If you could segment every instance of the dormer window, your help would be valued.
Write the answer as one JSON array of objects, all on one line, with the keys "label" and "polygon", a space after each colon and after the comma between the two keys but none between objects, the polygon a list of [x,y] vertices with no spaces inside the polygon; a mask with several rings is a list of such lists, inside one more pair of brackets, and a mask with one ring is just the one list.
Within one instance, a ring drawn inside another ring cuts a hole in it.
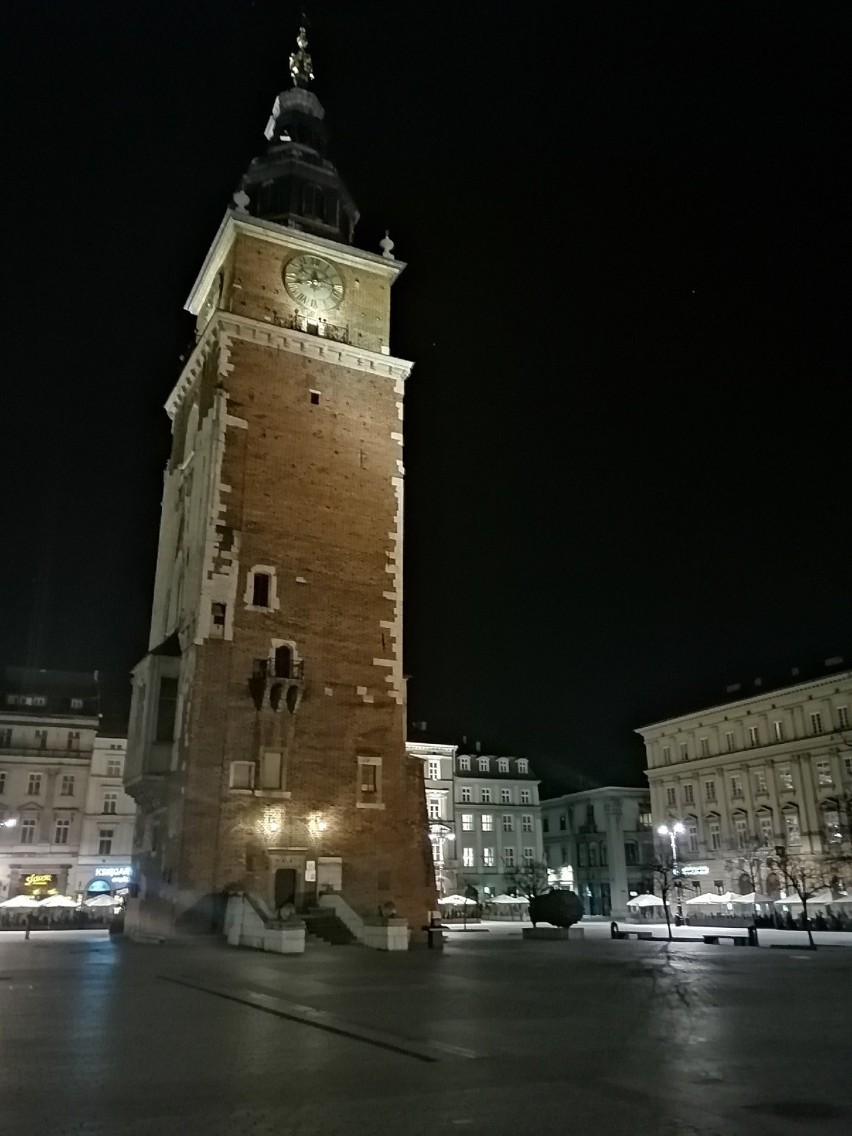
[{"label": "dormer window", "polygon": [[478,760],[478,768],[480,772],[489,772],[489,759],[486,757],[480,757]]},{"label": "dormer window", "polygon": [[498,768],[500,773],[509,773],[509,760],[505,758],[498,759]]},{"label": "dormer window", "polygon": [[459,771],[470,771],[471,765],[469,756],[459,756],[458,761]]},{"label": "dormer window", "polygon": [[518,759],[517,764],[518,772],[522,774],[527,774],[529,771],[528,759]]}]

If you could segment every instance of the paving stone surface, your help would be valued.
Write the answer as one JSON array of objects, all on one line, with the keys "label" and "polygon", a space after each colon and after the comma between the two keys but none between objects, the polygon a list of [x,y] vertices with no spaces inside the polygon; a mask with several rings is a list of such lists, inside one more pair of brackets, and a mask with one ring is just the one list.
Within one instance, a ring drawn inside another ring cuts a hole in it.
[{"label": "paving stone surface", "polygon": [[139,945],[84,934],[0,935],[0,1133],[96,1136],[242,1136],[358,1136],[369,1133],[562,1133],[587,1129],[602,1133],[750,1136],[847,1135],[852,1129],[852,1092],[848,1075],[851,951],[759,951],[691,943],[585,942],[522,942],[516,935],[455,935],[444,952],[376,953],[357,947],[313,946],[304,957],[274,957],[213,944]]}]

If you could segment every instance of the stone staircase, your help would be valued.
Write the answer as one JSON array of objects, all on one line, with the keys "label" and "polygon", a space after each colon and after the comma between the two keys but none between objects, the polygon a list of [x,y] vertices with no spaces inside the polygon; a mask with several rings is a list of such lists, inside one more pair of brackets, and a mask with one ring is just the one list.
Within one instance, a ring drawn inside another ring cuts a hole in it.
[{"label": "stone staircase", "polygon": [[332,910],[325,908],[313,908],[302,916],[304,922],[307,935],[324,941],[332,945],[350,945],[357,942],[355,937],[342,921]]}]

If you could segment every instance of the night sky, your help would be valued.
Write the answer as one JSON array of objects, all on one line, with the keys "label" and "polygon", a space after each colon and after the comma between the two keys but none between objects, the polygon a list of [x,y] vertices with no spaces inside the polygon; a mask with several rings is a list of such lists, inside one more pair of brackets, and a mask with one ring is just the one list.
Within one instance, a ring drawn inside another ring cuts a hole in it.
[{"label": "night sky", "polygon": [[[334,158],[363,214],[355,243],[374,251],[387,225],[407,269],[394,290],[393,353],[417,362],[407,392],[406,651],[411,720],[427,720],[431,736],[528,756],[554,787],[642,781],[643,749],[632,728],[720,697],[725,686],[848,652],[852,643],[848,370],[850,5],[843,2],[408,3],[329,0],[307,6],[317,94],[326,108]],[[284,87],[300,9],[277,0],[8,0],[0,7],[3,301],[0,662],[126,672],[145,651],[169,419],[162,408],[193,334],[183,303],[240,175],[257,152],[274,95]]]}]

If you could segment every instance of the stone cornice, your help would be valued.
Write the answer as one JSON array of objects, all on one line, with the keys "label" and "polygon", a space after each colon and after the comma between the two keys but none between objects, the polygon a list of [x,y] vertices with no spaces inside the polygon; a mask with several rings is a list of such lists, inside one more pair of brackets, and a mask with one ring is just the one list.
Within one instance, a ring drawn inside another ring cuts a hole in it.
[{"label": "stone cornice", "polygon": [[185,308],[193,314],[197,315],[238,233],[243,233],[279,246],[313,252],[324,250],[337,262],[358,270],[370,271],[394,280],[404,269],[405,263],[328,239],[263,220],[229,209],[224,216],[185,304]]},{"label": "stone cornice", "polygon": [[186,394],[193,386],[205,357],[213,342],[229,337],[266,345],[298,355],[381,376],[397,381],[404,381],[413,367],[412,362],[317,336],[222,311],[218,311],[211,319],[185,366],[165,405],[168,415],[173,419]]},{"label": "stone cornice", "polygon": [[[658,721],[633,730],[648,741],[648,735],[654,731],[677,724],[693,722],[694,726],[686,728],[698,728],[698,720],[706,716],[744,708],[751,704],[766,703],[801,691],[805,692],[821,686],[829,686],[852,679],[852,671],[847,670],[781,687],[775,687],[756,692],[748,697],[712,705],[687,714]],[[768,706],[763,709],[769,710]]]}]

